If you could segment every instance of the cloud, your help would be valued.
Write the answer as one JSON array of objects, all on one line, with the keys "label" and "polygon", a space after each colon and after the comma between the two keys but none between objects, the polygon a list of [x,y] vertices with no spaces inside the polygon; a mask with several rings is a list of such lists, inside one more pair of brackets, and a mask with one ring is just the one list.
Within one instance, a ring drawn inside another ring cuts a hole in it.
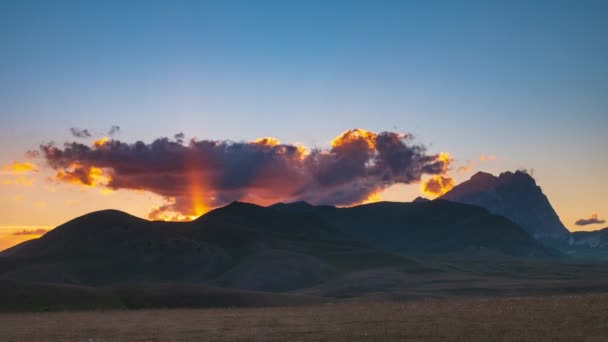
[{"label": "cloud", "polygon": [[2,165],[2,170],[5,171],[15,174],[18,174],[30,172],[36,172],[38,171],[37,167],[33,163],[27,162],[23,162],[23,163],[15,161],[15,162],[10,163],[3,166]]},{"label": "cloud", "polygon": [[487,161],[492,161],[496,160],[496,156],[494,155],[485,155],[485,154],[480,156],[480,161],[484,162]]},{"label": "cloud", "polygon": [[49,229],[44,229],[41,228],[37,229],[25,229],[15,232],[12,233],[13,236],[35,235],[43,235],[49,231]]},{"label": "cloud", "polygon": [[92,137],[92,136],[91,132],[87,129],[82,129],[75,127],[70,128],[71,135],[77,138],[87,138]]},{"label": "cloud", "polygon": [[596,224],[602,224],[606,223],[606,220],[598,218],[598,214],[596,213],[592,213],[591,217],[587,219],[580,219],[575,222],[575,225],[583,226],[587,225]]},{"label": "cloud", "polygon": [[27,158],[34,159],[38,158],[40,155],[40,151],[36,150],[29,150],[27,151],[26,151],[25,155]]},{"label": "cloud", "polygon": [[180,144],[182,144],[183,143],[185,138],[185,134],[182,132],[181,132],[174,135],[174,139]]},{"label": "cloud", "polygon": [[34,184],[35,180],[31,178],[27,178],[23,176],[17,176],[19,177],[11,178],[7,178],[0,180],[0,184],[5,185],[13,185],[30,187]]},{"label": "cloud", "polygon": [[470,173],[474,171],[475,163],[473,160],[467,160],[465,165],[460,166],[457,170],[458,173]]},{"label": "cloud", "polygon": [[434,196],[440,196],[446,193],[453,188],[455,184],[454,180],[450,177],[440,176],[435,176],[426,180],[422,185],[422,192],[429,195]]},{"label": "cloud", "polygon": [[423,175],[440,175],[446,173],[453,159],[446,153],[428,154],[424,146],[413,143],[411,135],[390,132],[374,133],[359,129],[345,131],[333,140],[330,148],[309,150],[301,146],[281,143],[276,139],[268,137],[251,142],[242,142],[191,139],[186,145],[181,135],[174,140],[160,138],[148,144],[140,141],[131,144],[117,140],[107,140],[90,146],[75,142],[66,143],[62,149],[50,143],[39,147],[47,164],[56,171],[55,180],[89,186],[104,186],[113,190],[123,189],[148,191],[163,196],[167,203],[150,214],[155,218],[167,218],[168,212],[188,217],[199,215],[211,207],[216,207],[237,200],[266,204],[282,201],[304,200],[316,204],[350,205],[363,202],[372,195],[395,183],[409,184],[420,181]]},{"label": "cloud", "polygon": [[120,133],[121,129],[120,126],[116,125],[112,125],[109,131],[108,132],[108,136],[112,137]]}]

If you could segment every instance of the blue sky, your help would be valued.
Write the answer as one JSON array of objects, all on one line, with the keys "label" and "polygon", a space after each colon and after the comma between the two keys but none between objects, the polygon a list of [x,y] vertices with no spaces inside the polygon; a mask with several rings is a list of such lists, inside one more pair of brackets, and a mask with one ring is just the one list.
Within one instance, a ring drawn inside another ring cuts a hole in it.
[{"label": "blue sky", "polygon": [[[68,127],[76,126],[103,132],[115,123],[122,127],[121,140],[149,140],[183,131],[189,137],[248,140],[267,135],[309,146],[323,146],[345,129],[359,127],[376,132],[385,130],[411,132],[434,152],[449,151],[461,164],[485,154],[497,155],[497,161],[477,166],[493,173],[521,168],[534,169],[537,180],[549,196],[566,225],[593,212],[608,216],[607,186],[603,180],[608,163],[606,126],[608,119],[608,2],[604,1],[204,1],[2,1],[0,8],[0,163],[20,159],[24,151],[48,140],[60,142],[70,139]],[[412,197],[414,190],[391,191],[389,199]]]}]

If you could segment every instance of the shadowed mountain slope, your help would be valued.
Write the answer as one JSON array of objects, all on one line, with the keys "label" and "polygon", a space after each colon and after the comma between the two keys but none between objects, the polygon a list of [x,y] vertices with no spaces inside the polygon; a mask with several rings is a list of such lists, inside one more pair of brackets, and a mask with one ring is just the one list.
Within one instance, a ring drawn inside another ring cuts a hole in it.
[{"label": "shadowed mountain slope", "polygon": [[329,206],[305,206],[299,203],[290,204],[279,204],[272,207],[282,211],[315,213],[324,220],[344,233],[360,241],[364,241],[378,248],[407,255],[435,255],[464,253],[473,254],[483,251],[492,251],[506,255],[523,257],[536,256],[544,257],[557,255],[557,252],[544,247],[537,242],[518,225],[503,217],[494,215],[479,207],[441,200],[406,203],[398,202],[382,202],[346,208],[337,208]]},{"label": "shadowed mountain slope", "polygon": [[553,251],[542,246],[518,226],[504,217],[494,215],[479,207],[440,200],[414,203],[377,203],[347,208],[311,205],[303,202],[266,207],[236,202],[212,211],[192,222],[164,222],[143,220],[115,210],[98,211],[69,221],[40,238],[22,244],[0,253],[0,277],[22,281],[62,283],[84,286],[106,286],[119,283],[196,283],[236,289],[281,292],[313,287],[345,274],[381,268],[397,268],[409,273],[430,272],[432,267],[410,258],[437,255],[458,255],[504,257],[546,257],[556,255]]},{"label": "shadowed mountain slope", "polygon": [[241,289],[283,291],[315,285],[335,275],[355,269],[392,265],[416,265],[414,261],[369,247],[334,229],[316,215],[307,213],[289,213],[250,204],[235,202],[225,207],[217,209],[192,222],[153,222],[139,219],[118,211],[110,210],[88,214],[66,223],[38,239],[27,242],[0,253],[0,276],[14,279],[86,285],[104,285],[125,282],[173,282],[206,283]]},{"label": "shadowed mountain slope", "polygon": [[487,173],[479,172],[466,181],[458,185],[439,198],[451,201],[479,206],[487,209],[492,213],[504,216],[518,224],[534,237],[539,238],[566,238],[570,233],[564,226],[547,198],[531,176],[525,172],[503,172],[497,177]]}]

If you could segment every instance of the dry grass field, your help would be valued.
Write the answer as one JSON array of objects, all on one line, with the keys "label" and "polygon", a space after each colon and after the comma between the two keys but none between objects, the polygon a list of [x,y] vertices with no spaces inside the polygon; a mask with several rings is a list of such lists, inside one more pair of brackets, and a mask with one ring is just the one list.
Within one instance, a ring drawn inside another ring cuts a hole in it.
[{"label": "dry grass field", "polygon": [[231,341],[385,341],[389,340],[442,341],[608,341],[608,294],[593,295],[530,297],[515,298],[422,300],[409,302],[355,302],[293,307],[234,309],[191,309],[30,313],[12,313],[0,314],[0,338],[4,341]]}]

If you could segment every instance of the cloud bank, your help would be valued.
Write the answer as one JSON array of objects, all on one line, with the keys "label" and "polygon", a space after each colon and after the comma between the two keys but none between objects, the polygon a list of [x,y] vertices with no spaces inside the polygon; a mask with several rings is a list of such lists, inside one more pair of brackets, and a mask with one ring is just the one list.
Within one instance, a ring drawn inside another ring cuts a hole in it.
[{"label": "cloud bank", "polygon": [[40,146],[41,155],[56,172],[55,180],[89,186],[103,186],[113,190],[126,189],[147,191],[163,196],[167,204],[150,212],[150,218],[167,218],[166,213],[178,213],[175,218],[197,216],[211,207],[223,205],[235,200],[266,204],[282,201],[307,201],[314,204],[348,205],[360,203],[392,184],[420,182],[422,175],[441,175],[446,173],[452,160],[447,154],[429,154],[424,146],[414,143],[410,135],[391,132],[374,133],[360,129],[353,129],[343,133],[333,140],[330,148],[309,150],[299,145],[281,143],[276,139],[268,137],[249,142],[241,142],[192,139],[184,144],[184,134],[176,134],[173,139],[160,138],[148,144],[140,141],[131,144],[117,140],[95,141],[92,147],[75,141],[60,147],[50,144]]}]

